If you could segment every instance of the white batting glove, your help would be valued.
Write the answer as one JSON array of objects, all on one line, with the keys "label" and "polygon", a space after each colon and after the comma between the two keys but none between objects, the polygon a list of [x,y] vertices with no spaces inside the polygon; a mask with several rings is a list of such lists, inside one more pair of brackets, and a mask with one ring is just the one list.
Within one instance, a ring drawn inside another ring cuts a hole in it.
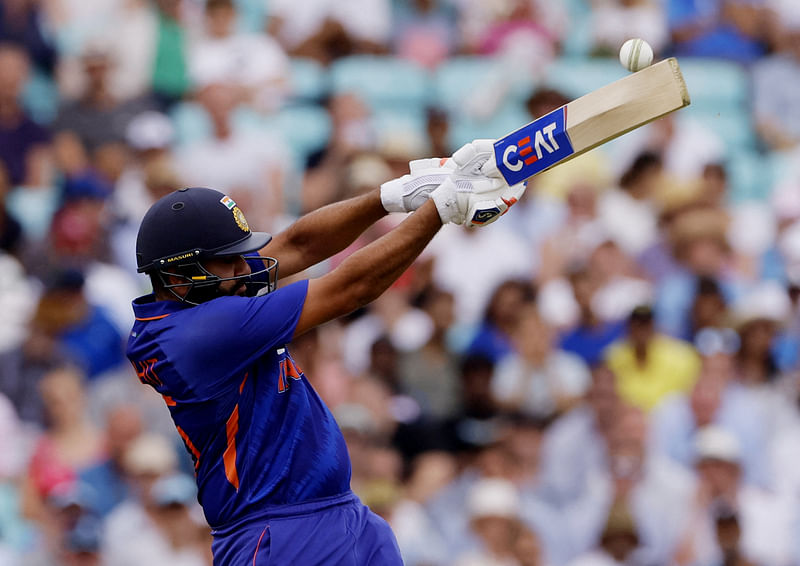
[{"label": "white batting glove", "polygon": [[449,159],[430,158],[415,160],[409,163],[410,173],[400,178],[389,181],[381,185],[380,194],[382,205],[387,212],[410,212],[416,210],[430,197],[430,193],[445,181],[453,171],[454,166]]},{"label": "white batting glove", "polygon": [[431,194],[443,223],[467,224],[469,226],[485,226],[495,221],[520,199],[526,187],[524,182],[509,188],[494,164],[494,140],[476,140],[457,150],[444,166],[453,168],[451,173]]}]

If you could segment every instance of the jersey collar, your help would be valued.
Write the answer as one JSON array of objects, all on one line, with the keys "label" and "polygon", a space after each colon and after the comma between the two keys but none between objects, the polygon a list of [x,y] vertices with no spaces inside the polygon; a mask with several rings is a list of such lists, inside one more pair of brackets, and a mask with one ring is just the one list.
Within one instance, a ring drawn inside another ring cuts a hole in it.
[{"label": "jersey collar", "polygon": [[156,300],[154,294],[150,294],[135,299],[132,304],[136,320],[144,322],[164,318],[175,312],[193,307],[193,305],[179,301],[165,300]]}]

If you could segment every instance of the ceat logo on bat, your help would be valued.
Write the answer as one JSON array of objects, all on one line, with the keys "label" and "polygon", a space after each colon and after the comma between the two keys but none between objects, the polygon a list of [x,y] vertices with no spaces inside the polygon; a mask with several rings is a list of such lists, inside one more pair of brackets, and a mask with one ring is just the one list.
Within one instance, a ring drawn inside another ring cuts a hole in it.
[{"label": "ceat logo on bat", "polygon": [[513,185],[523,181],[575,153],[565,129],[566,115],[566,106],[563,106],[496,141],[494,145],[495,157],[498,168],[508,184]]}]

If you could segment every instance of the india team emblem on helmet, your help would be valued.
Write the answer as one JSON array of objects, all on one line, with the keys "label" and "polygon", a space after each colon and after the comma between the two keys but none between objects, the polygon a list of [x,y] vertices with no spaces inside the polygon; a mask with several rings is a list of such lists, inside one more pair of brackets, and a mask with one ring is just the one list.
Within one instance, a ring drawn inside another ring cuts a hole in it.
[{"label": "india team emblem on helmet", "polygon": [[236,223],[241,230],[245,232],[249,232],[250,230],[248,223],[242,211],[238,206],[234,206],[232,210]]}]

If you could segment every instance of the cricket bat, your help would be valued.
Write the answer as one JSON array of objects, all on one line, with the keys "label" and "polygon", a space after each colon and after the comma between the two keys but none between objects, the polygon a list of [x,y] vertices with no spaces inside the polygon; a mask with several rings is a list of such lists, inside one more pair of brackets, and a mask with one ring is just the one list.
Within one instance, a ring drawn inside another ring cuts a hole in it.
[{"label": "cricket bat", "polygon": [[494,145],[495,164],[509,185],[514,185],[665,115],[690,104],[690,97],[677,60],[669,58],[580,97],[497,140]]}]

